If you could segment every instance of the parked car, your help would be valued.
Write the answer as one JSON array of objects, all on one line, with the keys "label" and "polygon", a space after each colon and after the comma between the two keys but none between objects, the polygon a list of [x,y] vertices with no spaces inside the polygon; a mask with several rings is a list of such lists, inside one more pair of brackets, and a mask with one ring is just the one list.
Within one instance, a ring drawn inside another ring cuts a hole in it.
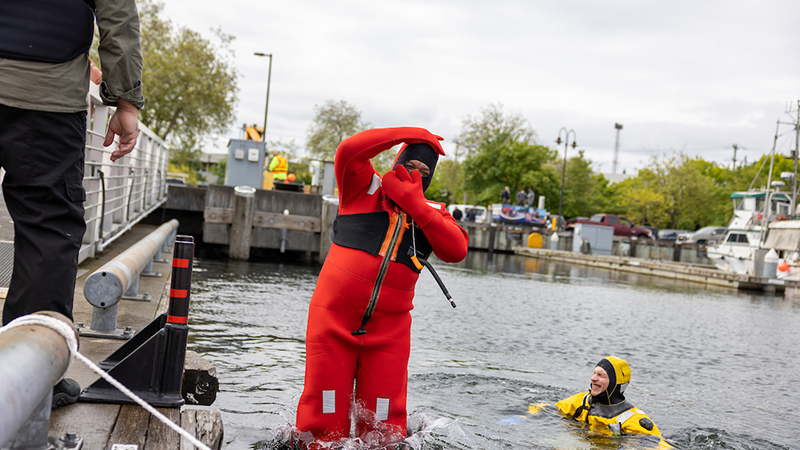
[{"label": "parked car", "polygon": [[447,210],[452,214],[457,207],[462,212],[462,216],[461,220],[468,221],[473,221],[477,223],[485,223],[488,215],[488,211],[486,207],[482,206],[459,204],[452,204],[447,206]]},{"label": "parked car", "polygon": [[659,240],[677,241],[680,235],[691,233],[690,231],[686,230],[664,229],[659,230],[657,235]]},{"label": "parked car", "polygon": [[606,214],[602,213],[593,215],[589,220],[581,220],[577,223],[599,224],[614,227],[614,235],[653,239],[653,235],[651,230],[645,227],[636,225],[629,219],[625,217],[613,214]]},{"label": "parked car", "polygon": [[565,229],[573,229],[575,224],[583,220],[590,220],[590,218],[588,217],[578,216],[566,221]]},{"label": "parked car", "polygon": [[708,226],[700,229],[692,233],[689,233],[679,236],[677,242],[681,244],[696,244],[702,246],[715,246],[724,239],[727,229],[726,227],[714,226]]}]

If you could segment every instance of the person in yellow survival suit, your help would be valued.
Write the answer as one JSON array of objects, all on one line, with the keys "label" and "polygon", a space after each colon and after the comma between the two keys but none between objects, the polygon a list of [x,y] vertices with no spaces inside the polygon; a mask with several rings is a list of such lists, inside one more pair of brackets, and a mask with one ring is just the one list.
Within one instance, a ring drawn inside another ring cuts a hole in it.
[{"label": "person in yellow survival suit", "polygon": [[[625,399],[624,392],[631,379],[631,369],[627,362],[614,356],[608,356],[597,363],[590,381],[590,391],[586,393],[579,393],[556,403],[556,406],[561,413],[578,421],[588,424],[591,430],[597,432],[608,435],[637,434],[653,435],[662,438],[658,428],[646,414],[631,404]],[[661,438],[659,444],[670,446]]]},{"label": "person in yellow survival suit", "polygon": [[[437,136],[422,128],[367,129],[343,141],[337,149],[334,164],[339,193],[339,214],[334,223],[333,243],[320,273],[309,309],[306,343],[306,366],[304,391],[299,401],[296,420],[297,436],[306,447],[319,447],[324,443],[349,437],[351,428],[351,403],[356,405],[355,436],[369,442],[398,442],[406,437],[406,401],[412,301],[421,266],[414,261],[426,257],[432,252],[444,262],[458,262],[467,255],[468,236],[447,211],[444,204],[425,200],[424,193],[432,179],[438,157],[445,154]],[[391,169],[382,178],[373,168],[370,159],[398,144],[402,144]]]},{"label": "person in yellow survival suit", "polygon": [[274,155],[268,167],[268,171],[272,172],[274,180],[286,180],[287,176],[288,168],[288,162],[286,158],[282,156],[280,151],[275,151]]},{"label": "person in yellow survival suit", "polygon": [[[591,431],[606,435],[620,436],[630,434],[651,435],[657,438],[659,446],[670,448],[673,447],[663,439],[658,428],[648,416],[625,399],[624,392],[631,379],[631,369],[627,362],[614,356],[608,356],[597,363],[590,381],[590,392],[581,392],[556,403],[555,406],[561,414],[588,425]],[[536,415],[545,407],[550,405],[538,404],[529,406],[528,414]],[[516,416],[499,422],[505,425],[515,423],[526,418],[523,416]]]}]

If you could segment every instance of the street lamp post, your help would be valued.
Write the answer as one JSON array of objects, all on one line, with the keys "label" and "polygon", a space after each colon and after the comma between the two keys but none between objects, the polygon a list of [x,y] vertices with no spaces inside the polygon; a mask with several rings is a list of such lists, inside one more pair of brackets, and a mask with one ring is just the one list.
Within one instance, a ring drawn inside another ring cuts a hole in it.
[{"label": "street lamp post", "polygon": [[616,174],[617,167],[618,161],[619,135],[621,129],[623,129],[623,125],[619,123],[615,123],[616,134],[615,149],[612,170],[612,174]]},{"label": "street lamp post", "polygon": [[273,54],[268,54],[257,52],[253,54],[257,56],[269,57],[268,83],[267,86],[266,101],[264,122],[262,138],[262,142],[266,142],[266,135],[267,119],[269,99],[270,88],[271,74],[272,58]]},{"label": "street lamp post", "polygon": [[568,130],[563,126],[559,131],[558,137],[556,141],[557,145],[562,143],[561,136],[562,131],[565,132],[565,137],[564,141],[565,147],[564,157],[562,167],[562,175],[560,197],[559,204],[557,224],[562,215],[563,196],[564,190],[565,177],[565,173],[567,157],[567,149],[569,145],[569,137],[571,133],[573,139],[572,144],[573,149],[575,149],[577,145],[576,142],[576,134],[574,130]]}]

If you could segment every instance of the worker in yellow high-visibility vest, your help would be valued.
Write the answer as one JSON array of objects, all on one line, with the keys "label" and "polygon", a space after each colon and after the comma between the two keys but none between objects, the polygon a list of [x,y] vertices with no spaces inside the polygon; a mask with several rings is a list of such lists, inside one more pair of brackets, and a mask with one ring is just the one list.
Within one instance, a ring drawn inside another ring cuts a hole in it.
[{"label": "worker in yellow high-visibility vest", "polygon": [[288,170],[288,161],[282,156],[280,151],[275,151],[274,155],[267,169],[273,174],[273,179],[282,181],[286,179]]}]

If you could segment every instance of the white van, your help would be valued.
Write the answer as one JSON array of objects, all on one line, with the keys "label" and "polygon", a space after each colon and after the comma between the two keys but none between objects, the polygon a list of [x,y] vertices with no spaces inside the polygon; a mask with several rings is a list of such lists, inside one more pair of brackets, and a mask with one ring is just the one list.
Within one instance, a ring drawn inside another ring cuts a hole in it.
[{"label": "white van", "polygon": [[461,220],[465,221],[469,220],[468,217],[473,217],[474,213],[474,222],[479,223],[485,223],[487,219],[488,212],[486,207],[473,205],[457,204],[452,204],[447,206],[448,212],[452,215],[455,209],[458,208],[462,212],[462,216]]}]

